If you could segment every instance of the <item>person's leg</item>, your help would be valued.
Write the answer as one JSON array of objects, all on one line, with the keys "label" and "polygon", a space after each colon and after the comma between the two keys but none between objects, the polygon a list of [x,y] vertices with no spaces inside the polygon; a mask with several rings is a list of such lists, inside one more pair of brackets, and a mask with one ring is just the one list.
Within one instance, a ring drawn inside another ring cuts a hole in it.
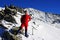
[{"label": "person's leg", "polygon": [[20,28],[17,30],[16,35],[17,35],[20,30],[20,32],[21,33],[20,29],[21,30],[24,26],[24,24],[21,24]]},{"label": "person's leg", "polygon": [[28,29],[28,25],[26,25],[25,28],[25,36],[28,37],[27,31]]},{"label": "person's leg", "polygon": [[22,28],[21,26],[17,31],[17,34]]}]

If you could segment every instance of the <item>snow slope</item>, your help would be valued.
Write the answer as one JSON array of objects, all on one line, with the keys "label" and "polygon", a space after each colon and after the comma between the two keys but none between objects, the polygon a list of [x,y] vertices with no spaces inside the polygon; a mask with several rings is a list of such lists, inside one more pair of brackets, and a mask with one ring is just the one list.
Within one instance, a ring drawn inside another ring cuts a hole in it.
[{"label": "snow slope", "polygon": [[[51,14],[44,12],[31,8],[27,8],[24,10],[28,10],[29,15],[30,14],[32,18],[30,22],[29,23],[28,31],[29,37],[27,39],[23,34],[22,36],[22,40],[60,40],[60,16],[55,14]],[[20,18],[22,14],[18,12],[17,11],[17,16],[18,17],[14,16],[15,19],[18,24],[13,24],[13,22],[11,27],[11,24],[10,27],[8,27],[4,19],[2,22],[2,24],[6,26],[8,29],[9,31],[12,27],[13,25],[14,26],[19,27],[21,23],[20,22]],[[9,22],[8,21],[8,23],[9,23]]]},{"label": "snow slope", "polygon": [[[60,23],[59,22],[60,21],[60,18],[59,18],[60,16],[57,15],[54,15],[54,14],[49,14],[49,13],[46,13],[38,10],[35,10],[36,9],[28,8],[27,10],[28,10],[29,13],[32,15],[32,20],[29,22],[29,29],[28,29],[29,38],[26,38],[22,36],[23,40],[60,40],[60,29],[59,29],[60,27],[59,26],[60,26]],[[59,21],[58,22],[54,20],[56,20],[59,19]],[[55,21],[55,22],[54,21]],[[53,23],[54,22],[54,23]]]}]

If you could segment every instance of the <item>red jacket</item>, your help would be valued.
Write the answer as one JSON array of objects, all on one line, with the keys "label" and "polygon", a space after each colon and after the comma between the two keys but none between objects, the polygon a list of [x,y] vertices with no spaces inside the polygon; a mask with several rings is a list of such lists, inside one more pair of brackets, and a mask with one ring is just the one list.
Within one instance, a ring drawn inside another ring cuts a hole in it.
[{"label": "red jacket", "polygon": [[29,25],[28,24],[28,22],[31,20],[31,16],[27,14],[26,14],[22,16],[21,19],[21,23]]}]

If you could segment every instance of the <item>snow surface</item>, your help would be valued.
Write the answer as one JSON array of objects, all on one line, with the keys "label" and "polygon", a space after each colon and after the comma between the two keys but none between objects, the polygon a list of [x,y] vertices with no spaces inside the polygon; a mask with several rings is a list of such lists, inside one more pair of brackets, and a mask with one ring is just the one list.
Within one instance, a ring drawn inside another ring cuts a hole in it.
[{"label": "snow surface", "polygon": [[[39,11],[34,9],[31,9],[31,8],[27,9],[28,11],[30,11],[30,14],[32,14],[32,20],[29,22],[28,33],[29,34],[29,38],[26,38],[26,37],[22,36],[23,40],[60,40],[60,29],[59,29],[60,28],[59,26],[60,26],[60,23],[51,24],[52,21],[60,17],[58,17],[56,18],[55,16],[55,19],[52,18],[52,16],[54,16],[54,15],[51,15],[51,14],[46,15],[45,12]],[[50,16],[50,18],[46,18],[46,17]],[[51,20],[50,18],[52,18]],[[34,21],[35,23],[33,23]],[[46,20],[47,20],[47,23]],[[33,10],[33,11],[32,11]],[[55,15],[56,16],[56,15]]]},{"label": "snow surface", "polygon": [[[60,40],[60,23],[58,21],[57,23],[55,20],[59,19],[60,21],[60,16],[55,15],[43,12],[32,8],[26,8],[27,11],[28,9],[28,13],[31,14],[32,19],[31,20],[29,23],[28,30],[29,37],[27,39],[23,34],[22,36],[22,40]],[[12,27],[13,28],[12,26],[14,26],[19,27],[21,23],[20,24],[20,19],[22,14],[18,12],[17,13],[17,18],[15,15],[14,17],[16,21],[18,24],[15,24],[11,23],[13,25],[11,26],[12,25],[8,25],[6,24],[10,23],[10,22],[8,22],[4,20],[3,19],[2,24],[8,28],[9,31]],[[53,24],[53,20],[54,21],[56,22],[54,22]],[[9,26],[11,27],[8,27]]]}]

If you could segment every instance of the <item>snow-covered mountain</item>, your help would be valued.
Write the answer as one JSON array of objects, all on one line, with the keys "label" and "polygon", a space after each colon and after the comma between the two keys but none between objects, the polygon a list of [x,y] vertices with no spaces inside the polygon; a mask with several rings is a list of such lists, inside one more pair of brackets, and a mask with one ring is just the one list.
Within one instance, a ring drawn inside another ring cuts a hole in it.
[{"label": "snow-covered mountain", "polygon": [[[27,8],[27,9],[30,15],[31,14],[32,15],[32,19],[29,23],[29,27],[28,34],[30,34],[30,37],[25,40],[27,40],[29,39],[30,40],[60,40],[60,16],[55,14],[43,12],[32,8]],[[22,37],[24,40],[26,39],[23,37]]]},{"label": "snow-covered mountain", "polygon": [[[32,19],[31,20],[29,23],[28,30],[29,37],[27,39],[23,34],[22,36],[22,40],[60,40],[60,15],[49,13],[41,11],[31,8],[27,8],[24,10],[28,10],[28,12],[31,16]],[[9,29],[7,30],[9,30],[14,27],[11,27],[14,26],[19,27],[21,23],[20,24],[20,19],[21,15],[24,15],[19,12],[17,12],[17,16],[13,16],[18,24],[14,24],[12,23],[12,26],[11,25],[9,25],[10,27],[8,27],[8,25],[6,23],[11,23],[4,20],[2,22],[3,25]],[[18,35],[19,35],[19,34],[18,33]]]}]

